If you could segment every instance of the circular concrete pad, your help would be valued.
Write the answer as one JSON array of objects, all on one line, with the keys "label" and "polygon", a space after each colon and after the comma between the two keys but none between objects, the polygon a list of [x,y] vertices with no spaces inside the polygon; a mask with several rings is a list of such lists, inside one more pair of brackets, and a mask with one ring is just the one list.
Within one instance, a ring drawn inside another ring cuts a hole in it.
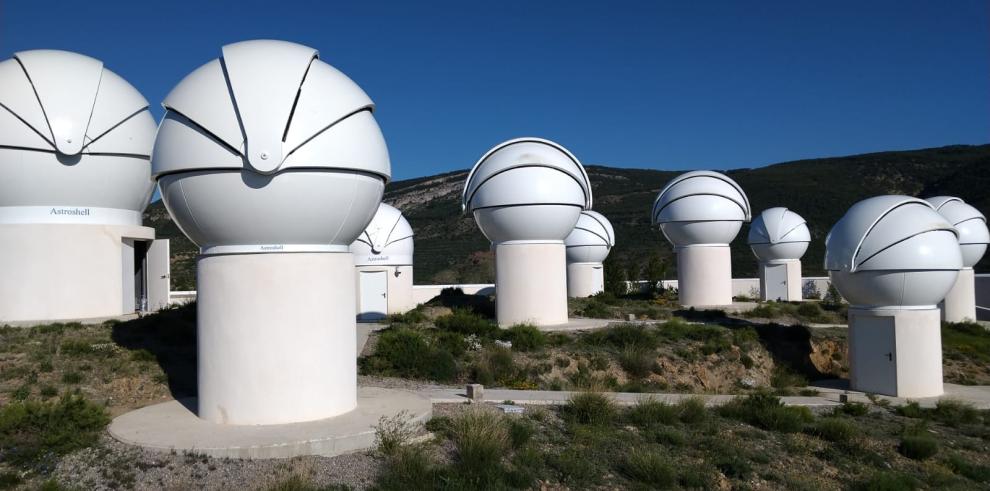
[{"label": "circular concrete pad", "polygon": [[109,432],[116,440],[129,444],[160,451],[187,451],[210,456],[247,459],[284,458],[306,455],[332,456],[368,448],[373,445],[375,428],[382,416],[392,417],[406,410],[411,423],[423,423],[431,417],[432,405],[429,399],[407,391],[368,387],[358,388],[358,407],[351,412],[332,418],[308,422],[279,425],[221,425],[199,419],[191,408],[196,408],[196,399],[175,400],[139,409],[119,416],[110,423]]}]

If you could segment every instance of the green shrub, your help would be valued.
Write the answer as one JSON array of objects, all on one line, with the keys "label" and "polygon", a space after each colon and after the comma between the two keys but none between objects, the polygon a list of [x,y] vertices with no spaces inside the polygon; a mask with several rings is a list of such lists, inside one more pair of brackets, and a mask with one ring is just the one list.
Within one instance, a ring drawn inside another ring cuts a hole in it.
[{"label": "green shrub", "polygon": [[782,365],[775,365],[771,378],[771,386],[778,389],[799,387],[803,387],[807,385],[808,381],[805,377],[794,372],[788,368]]},{"label": "green shrub", "polygon": [[396,415],[389,417],[381,416],[375,429],[375,433],[374,448],[383,455],[388,456],[395,455],[399,450],[410,442],[415,433],[415,428],[410,422],[410,417],[408,411],[402,411]]},{"label": "green shrub", "polygon": [[796,309],[797,316],[803,320],[814,322],[819,322],[824,320],[824,312],[821,307],[817,302],[802,302]]},{"label": "green shrub", "polygon": [[855,491],[907,491],[919,489],[920,484],[916,479],[909,475],[894,471],[881,471],[875,473],[866,479],[855,484],[850,488]]},{"label": "green shrub", "polygon": [[508,432],[512,448],[519,449],[526,445],[532,438],[535,432],[533,425],[525,420],[518,418],[512,418],[509,422]]},{"label": "green shrub", "polygon": [[726,417],[739,420],[763,429],[788,433],[800,431],[805,423],[811,421],[813,417],[809,409],[805,407],[789,407],[784,405],[779,398],[769,393],[761,391],[742,398],[736,398],[719,408],[719,413]]},{"label": "green shrub", "polygon": [[83,376],[78,372],[72,371],[64,373],[61,379],[63,383],[70,384],[80,384],[83,380]]},{"label": "green shrub", "polygon": [[584,449],[570,447],[556,454],[552,454],[547,457],[547,462],[559,475],[561,481],[568,484],[577,489],[583,489],[588,488],[599,480],[601,472],[598,462],[597,457]]},{"label": "green shrub", "polygon": [[823,439],[834,443],[847,444],[854,440],[858,431],[855,426],[845,419],[836,417],[827,417],[820,419],[810,427],[810,433]]},{"label": "green shrub", "polygon": [[387,460],[383,470],[379,473],[376,483],[377,488],[383,490],[406,491],[430,491],[438,488],[439,481],[439,471],[423,447],[415,445],[403,447],[394,455]]},{"label": "green shrub", "polygon": [[699,397],[689,397],[678,402],[675,407],[678,413],[678,417],[682,423],[692,425],[702,423],[708,419],[708,412],[704,400]]},{"label": "green shrub", "polygon": [[630,376],[638,378],[643,378],[650,375],[656,365],[656,355],[654,351],[635,347],[629,347],[622,350],[618,356],[618,361],[623,370]]},{"label": "green shrub", "polygon": [[562,409],[565,418],[575,423],[597,426],[605,426],[611,424],[616,420],[617,410],[615,402],[607,395],[596,392],[582,392],[573,395]]},{"label": "green shrub", "polygon": [[584,317],[598,319],[606,319],[612,317],[608,308],[605,304],[593,299],[585,305],[586,306],[577,313]]},{"label": "green shrub", "polygon": [[455,449],[456,460],[459,470],[470,476],[480,478],[491,477],[500,467],[501,458],[509,451],[511,443],[508,425],[504,416],[484,409],[471,409],[460,413],[451,419],[450,428],[450,437]]},{"label": "green shrub", "polygon": [[679,418],[678,410],[673,406],[665,402],[659,401],[651,397],[651,398],[640,399],[635,405],[627,409],[626,415],[628,420],[639,428],[647,428],[659,424],[666,425],[676,424]]},{"label": "green shrub", "polygon": [[81,396],[72,394],[50,402],[12,402],[0,408],[0,439],[3,443],[4,449],[3,460],[14,465],[27,465],[38,461],[49,455],[64,455],[74,450],[95,444],[104,428],[109,422],[109,416],[103,407],[90,402]]},{"label": "green shrub", "polygon": [[40,390],[40,395],[45,398],[50,398],[56,396],[58,393],[56,388],[50,385],[43,385]]},{"label": "green shrub", "polygon": [[866,404],[858,402],[848,401],[834,408],[833,414],[838,415],[843,414],[856,417],[863,416],[869,412],[869,408]]},{"label": "green shrub", "polygon": [[466,351],[467,347],[467,342],[465,336],[457,332],[443,331],[435,333],[434,342],[434,346],[438,349],[445,351],[456,357],[463,355]]},{"label": "green shrub", "polygon": [[835,286],[830,283],[826,293],[822,300],[821,305],[828,310],[836,310],[840,308],[843,300],[841,295]]},{"label": "green shrub", "polygon": [[681,446],[687,443],[687,438],[683,432],[673,427],[665,426],[659,426],[649,430],[646,434],[647,438],[657,443],[669,446]]},{"label": "green shrub", "polygon": [[426,337],[419,331],[403,327],[383,331],[380,336],[373,355],[361,361],[362,370],[385,375],[413,378],[424,378],[441,382],[454,380],[458,372],[456,362],[450,352],[430,346]]},{"label": "green shrub", "polygon": [[676,482],[676,473],[670,463],[670,458],[657,449],[651,448],[636,447],[628,451],[618,466],[620,472],[630,479],[650,486],[655,489],[671,488]]},{"label": "green shrub", "polygon": [[621,349],[626,348],[655,349],[658,345],[658,340],[652,331],[644,325],[638,324],[621,324],[617,326],[599,331],[603,333],[605,338],[606,343]]},{"label": "green shrub", "polygon": [[474,382],[486,385],[493,385],[498,384],[507,385],[516,380],[520,375],[520,369],[516,365],[513,358],[512,353],[509,349],[499,346],[490,346],[483,351],[472,367],[472,371],[471,376]]},{"label": "green shrub", "polygon": [[5,472],[0,472],[0,489],[12,489],[21,484],[23,480],[18,473],[12,472],[7,472],[3,471]]},{"label": "green shrub", "polygon": [[936,402],[936,406],[932,412],[934,419],[945,424],[952,426],[956,426],[960,424],[974,424],[980,422],[981,418],[980,412],[971,405],[961,401],[949,399],[944,399]]},{"label": "green shrub", "polygon": [[402,313],[390,314],[387,318],[388,324],[396,324],[415,325],[428,321],[427,317],[420,308],[418,308]]},{"label": "green shrub", "polygon": [[157,360],[157,357],[153,353],[146,349],[140,349],[131,352],[130,357],[132,361],[141,362],[153,362]]},{"label": "green shrub", "polygon": [[901,440],[898,447],[898,452],[907,457],[916,460],[924,460],[933,456],[938,452],[938,444],[934,437],[920,432],[908,432],[901,436]]},{"label": "green shrub", "polygon": [[984,465],[976,464],[970,462],[959,455],[953,454],[946,458],[945,465],[955,473],[977,482],[985,483],[990,482],[990,467]]},{"label": "green shrub", "polygon": [[73,357],[81,357],[91,355],[96,352],[91,343],[84,342],[79,340],[67,340],[62,342],[59,351],[63,355]]},{"label": "green shrub", "polygon": [[733,329],[732,332],[732,343],[744,351],[747,351],[759,342],[759,333],[752,327],[746,326],[748,327]]},{"label": "green shrub", "polygon": [[23,384],[11,392],[11,396],[13,400],[21,401],[26,400],[30,396],[31,392],[31,388],[29,384]]},{"label": "green shrub", "polygon": [[914,401],[911,401],[906,404],[895,408],[895,412],[900,415],[906,417],[918,419],[924,418],[926,417],[925,410],[921,408],[918,402]]},{"label": "green shrub", "polygon": [[752,465],[742,449],[730,445],[718,444],[713,449],[712,462],[716,468],[728,477],[732,478],[745,479],[752,473]]},{"label": "green shrub", "polygon": [[495,335],[499,332],[499,328],[493,323],[487,319],[468,310],[459,308],[453,310],[451,314],[438,317],[434,322],[437,328],[441,330],[456,332],[465,335],[476,335],[480,337],[491,337]]},{"label": "green shrub", "polygon": [[530,324],[520,324],[510,327],[502,336],[512,342],[512,348],[519,351],[533,351],[538,350],[544,347],[546,343],[546,336],[536,327]]}]

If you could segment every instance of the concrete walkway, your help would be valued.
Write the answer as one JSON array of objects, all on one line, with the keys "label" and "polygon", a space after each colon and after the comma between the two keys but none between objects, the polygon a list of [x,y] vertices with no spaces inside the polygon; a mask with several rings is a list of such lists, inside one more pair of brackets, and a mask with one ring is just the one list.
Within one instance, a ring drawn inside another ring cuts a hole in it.
[{"label": "concrete walkway", "polygon": [[78,323],[85,325],[98,325],[108,321],[114,320],[123,322],[140,318],[142,314],[134,313],[117,316],[73,319],[47,320],[25,321],[0,321],[0,326],[21,327],[31,327],[40,325]]},{"label": "concrete walkway", "polygon": [[362,323],[357,323],[356,340],[357,342],[356,347],[357,351],[356,352],[358,356],[360,356],[370,336],[371,332],[382,330],[389,326],[385,324],[373,323]]}]

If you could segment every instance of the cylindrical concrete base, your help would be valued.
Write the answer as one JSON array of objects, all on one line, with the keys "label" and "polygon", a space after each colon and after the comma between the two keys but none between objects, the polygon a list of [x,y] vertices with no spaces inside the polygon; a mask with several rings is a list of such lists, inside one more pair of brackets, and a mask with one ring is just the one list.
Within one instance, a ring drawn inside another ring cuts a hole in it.
[{"label": "cylindrical concrete base", "polygon": [[278,424],[311,421],[340,415],[356,408],[356,323],[353,258],[350,253],[274,253],[201,256],[198,260],[198,417],[215,423],[245,425]]},{"label": "cylindrical concrete base", "polygon": [[849,340],[850,386],[853,390],[899,397],[915,398],[939,396],[943,393],[942,360],[939,309],[902,310],[849,308]]},{"label": "cylindrical concrete base", "polygon": [[562,324],[568,321],[566,264],[564,243],[560,241],[551,243],[502,243],[496,245],[496,301],[497,319],[500,326],[507,327],[522,323],[530,323],[538,326]]},{"label": "cylindrical concrete base", "polygon": [[760,301],[803,301],[802,290],[801,263],[799,259],[769,263],[760,262],[758,269],[760,284]]},{"label": "cylindrical concrete base", "polygon": [[[135,300],[133,295],[134,275],[134,247],[125,247],[125,239],[150,240],[154,238],[154,230],[146,227],[119,225],[68,224],[0,224],[0,322],[78,319],[117,316],[135,311]],[[125,289],[124,281],[129,282],[130,290]]]},{"label": "cylindrical concrete base", "polygon": [[604,291],[604,272],[602,263],[569,263],[567,266],[567,293],[569,297],[576,298],[583,298],[591,296]]},{"label": "cylindrical concrete base", "polygon": [[716,306],[732,305],[731,258],[729,245],[694,246],[679,247],[674,250],[677,256],[679,301],[684,307]]},{"label": "cylindrical concrete base", "polygon": [[975,298],[975,274],[973,268],[963,268],[959,272],[956,282],[941,304],[942,320],[949,322],[955,322],[974,321],[977,319]]}]

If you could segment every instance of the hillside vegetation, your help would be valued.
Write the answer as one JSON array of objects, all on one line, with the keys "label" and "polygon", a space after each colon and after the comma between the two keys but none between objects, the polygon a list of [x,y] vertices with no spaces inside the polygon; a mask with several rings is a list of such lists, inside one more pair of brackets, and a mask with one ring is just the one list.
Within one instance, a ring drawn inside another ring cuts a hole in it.
[{"label": "hillside vegetation", "polygon": [[[821,262],[824,255],[824,238],[835,221],[856,201],[879,194],[904,194],[922,197],[944,194],[959,196],[986,213],[990,208],[990,176],[984,171],[990,163],[990,144],[878,153],[782,163],[754,169],[738,169],[725,172],[745,189],[755,214],[771,206],[785,206],[802,215],[809,223],[813,239],[803,263],[804,275],[824,275]],[[389,183],[384,200],[402,210],[416,232],[415,279],[417,283],[493,282],[493,259],[488,242],[477,228],[472,217],[461,214],[460,196],[467,170]],[[594,208],[608,217],[616,228],[617,244],[608,261],[630,279],[653,277],[677,278],[672,248],[650,224],[649,212],[655,196],[670,179],[682,172],[615,168],[588,164],[587,169],[593,185]],[[194,264],[196,250],[173,224],[160,201],[149,206],[145,223],[156,228],[160,237],[173,239],[173,289],[194,289]],[[753,277],[756,272],[756,260],[744,241],[749,230],[745,225],[732,245],[734,277]],[[986,271],[989,262],[985,258],[976,269]],[[647,271],[651,259],[654,267]]]}]

